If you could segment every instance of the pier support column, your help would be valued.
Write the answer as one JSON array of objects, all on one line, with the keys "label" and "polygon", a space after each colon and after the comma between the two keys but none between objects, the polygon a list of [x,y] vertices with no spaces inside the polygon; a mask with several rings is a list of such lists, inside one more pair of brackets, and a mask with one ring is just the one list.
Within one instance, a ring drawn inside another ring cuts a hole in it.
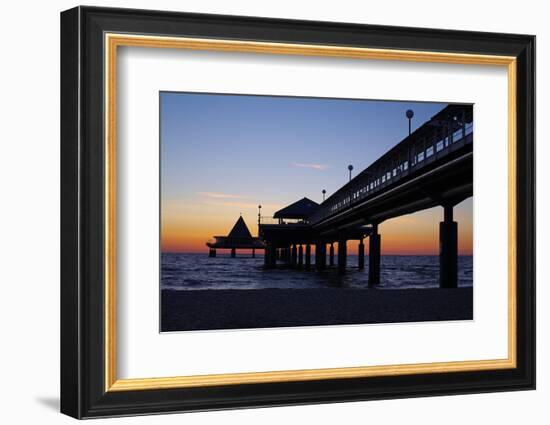
[{"label": "pier support column", "polygon": [[311,266],[311,246],[310,244],[306,244],[305,257],[305,266],[306,270],[309,270]]},{"label": "pier support column", "polygon": [[290,247],[285,247],[283,250],[283,260],[287,265],[290,263],[291,259],[290,251]]},{"label": "pier support column", "polygon": [[338,269],[339,273],[345,273],[347,264],[347,243],[346,239],[340,239],[338,242]]},{"label": "pier support column", "polygon": [[264,252],[264,267],[267,268],[274,268],[275,266],[275,248],[273,244],[274,243],[267,243]]},{"label": "pier support column", "polygon": [[275,268],[277,265],[277,248],[275,248],[275,244],[271,243],[270,243],[266,245],[265,250],[265,259],[264,263],[266,267],[266,268],[271,269]]},{"label": "pier support column", "polygon": [[318,266],[320,262],[319,257],[320,259],[319,252],[319,243],[315,244],[315,268],[318,269]]},{"label": "pier support column", "polygon": [[299,245],[298,254],[298,266],[301,268],[303,265],[303,253],[304,255],[303,249],[303,245],[301,244]]},{"label": "pier support column", "polygon": [[296,266],[297,262],[297,247],[295,244],[292,246],[291,253],[291,266]]},{"label": "pier support column", "polygon": [[216,250],[211,248],[209,251],[209,257],[216,257]]},{"label": "pier support column", "polygon": [[324,243],[317,243],[316,246],[316,269],[319,270],[324,270],[326,267],[326,244]]},{"label": "pier support column", "polygon": [[255,258],[255,250],[253,247],[252,252],[252,258]]},{"label": "pier support column", "polygon": [[457,222],[453,221],[453,205],[444,205],[444,221],[440,223],[439,229],[440,233],[439,242],[440,240],[440,288],[456,288],[458,271],[457,264],[458,247],[457,228]]},{"label": "pier support column", "polygon": [[235,258],[236,256],[236,250],[235,248],[231,248],[231,258]]},{"label": "pier support column", "polygon": [[329,264],[330,266],[334,266],[334,243],[331,242],[329,252]]},{"label": "pier support column", "polygon": [[368,282],[369,286],[376,285],[380,283],[380,261],[381,241],[381,237],[378,233],[378,224],[373,224],[372,227],[373,228],[372,233],[369,237],[369,278]]},{"label": "pier support column", "polygon": [[363,241],[363,239],[360,239],[360,242],[358,246],[358,268],[360,269],[364,269],[365,265],[365,247]]}]

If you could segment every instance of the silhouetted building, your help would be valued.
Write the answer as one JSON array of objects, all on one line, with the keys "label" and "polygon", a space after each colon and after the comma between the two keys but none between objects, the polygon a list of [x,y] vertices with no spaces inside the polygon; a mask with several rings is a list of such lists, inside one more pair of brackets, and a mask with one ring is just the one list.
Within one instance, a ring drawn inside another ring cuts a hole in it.
[{"label": "silhouetted building", "polygon": [[257,237],[253,237],[248,228],[241,215],[227,236],[214,236],[215,242],[207,242],[206,245],[210,248],[209,257],[216,257],[216,249],[231,249],[231,257],[235,257],[237,249],[252,249],[252,257],[255,257],[255,249],[264,249],[264,243]]},{"label": "silhouetted building", "polygon": [[295,222],[306,221],[308,217],[317,211],[320,205],[306,197],[301,199],[274,213],[274,218],[279,220],[279,224],[285,224],[285,220],[292,220]]}]

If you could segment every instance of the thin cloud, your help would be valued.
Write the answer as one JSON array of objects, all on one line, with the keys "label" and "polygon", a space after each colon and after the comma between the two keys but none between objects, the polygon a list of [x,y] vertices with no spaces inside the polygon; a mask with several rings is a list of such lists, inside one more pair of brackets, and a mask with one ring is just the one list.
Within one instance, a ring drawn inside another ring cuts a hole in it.
[{"label": "thin cloud", "polygon": [[[233,207],[237,207],[245,209],[258,209],[258,203],[250,203],[234,201],[222,201],[215,200],[211,201],[204,202],[209,205],[222,206]],[[283,206],[276,204],[262,204],[262,208],[275,209],[279,209]]]},{"label": "thin cloud", "polygon": [[216,192],[196,192],[200,195],[208,198],[219,199],[244,199],[249,197],[242,195],[240,195],[231,194]]},{"label": "thin cloud", "polygon": [[295,167],[306,168],[322,171],[328,168],[329,168],[329,166],[325,164],[307,163],[300,163],[294,162],[290,164]]}]

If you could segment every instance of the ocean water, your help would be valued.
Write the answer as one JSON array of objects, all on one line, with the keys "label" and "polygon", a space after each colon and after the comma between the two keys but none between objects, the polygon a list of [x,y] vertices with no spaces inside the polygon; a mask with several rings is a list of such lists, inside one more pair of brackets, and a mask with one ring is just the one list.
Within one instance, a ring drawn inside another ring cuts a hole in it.
[{"label": "ocean water", "polygon": [[[249,255],[243,255],[232,258],[228,255],[219,255],[213,259],[206,254],[181,254],[163,253],[161,257],[161,289],[188,290],[217,289],[260,289],[264,288],[299,289],[325,288],[330,287],[368,288],[368,256],[365,257],[365,270],[357,269],[357,256],[348,255],[348,269],[344,275],[340,275],[336,269],[330,268],[322,272],[291,269],[280,269],[263,270],[263,253],[252,259]],[[381,257],[381,283],[375,289],[431,288],[439,286],[439,256],[397,256],[387,255]],[[473,283],[473,265],[472,256],[459,256],[458,263],[459,287],[471,287]]]}]

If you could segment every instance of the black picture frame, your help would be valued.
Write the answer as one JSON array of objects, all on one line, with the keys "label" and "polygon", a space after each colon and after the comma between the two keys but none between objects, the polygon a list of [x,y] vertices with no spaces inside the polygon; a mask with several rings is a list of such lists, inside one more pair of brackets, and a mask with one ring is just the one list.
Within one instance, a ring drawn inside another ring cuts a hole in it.
[{"label": "black picture frame", "polygon": [[[535,389],[535,37],[530,35],[504,34],[260,18],[90,7],[77,7],[61,13],[61,332],[61,412],[76,418],[81,418],[319,403]],[[321,45],[513,56],[517,58],[517,366],[512,369],[357,378],[112,392],[105,390],[104,261],[104,179],[105,173],[103,137],[104,133],[104,36],[106,32],[129,33]]]}]

